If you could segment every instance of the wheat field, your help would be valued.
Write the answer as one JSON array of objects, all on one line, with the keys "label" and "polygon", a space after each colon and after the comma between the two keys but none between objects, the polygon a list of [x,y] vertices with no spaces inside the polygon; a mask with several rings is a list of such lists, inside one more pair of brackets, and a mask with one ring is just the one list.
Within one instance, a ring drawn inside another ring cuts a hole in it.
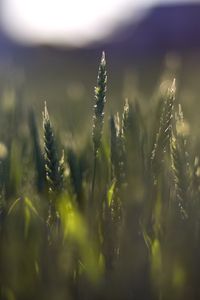
[{"label": "wheat field", "polygon": [[[57,113],[48,108],[48,99],[44,104],[43,113],[38,114],[33,105],[8,100],[6,106],[1,100],[0,107],[1,131],[0,156],[0,300],[30,300],[34,299],[49,300],[71,300],[75,299],[86,300],[129,300],[173,300],[200,299],[199,275],[200,263],[200,166],[197,137],[192,134],[176,92],[176,79],[171,81],[166,90],[149,102],[148,107],[140,100],[125,99],[122,108],[111,113],[107,111],[107,87],[109,79],[105,53],[103,52],[99,66],[93,100],[91,98],[91,116],[87,115],[89,131],[80,132],[78,142],[74,140],[74,136],[56,125]],[[74,119],[74,126],[82,121]]]}]

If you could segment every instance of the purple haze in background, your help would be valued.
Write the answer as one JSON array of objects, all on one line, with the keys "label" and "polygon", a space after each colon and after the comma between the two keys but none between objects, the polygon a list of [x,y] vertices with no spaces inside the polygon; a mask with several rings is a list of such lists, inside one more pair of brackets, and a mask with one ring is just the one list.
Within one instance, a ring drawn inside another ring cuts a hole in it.
[{"label": "purple haze in background", "polygon": [[[146,56],[166,53],[168,51],[175,51],[182,52],[192,50],[198,50],[200,47],[200,4],[178,4],[174,5],[159,6],[150,10],[146,16],[137,24],[133,23],[125,26],[124,28],[120,28],[106,41],[99,42],[98,44],[88,46],[87,48],[95,50],[103,48],[113,52],[113,55],[118,55],[124,53],[129,56]],[[4,56],[9,54],[13,56],[18,55],[20,51],[31,52],[38,47],[31,47],[21,46],[12,41],[0,30],[0,54]],[[69,49],[65,49],[67,53]]]}]

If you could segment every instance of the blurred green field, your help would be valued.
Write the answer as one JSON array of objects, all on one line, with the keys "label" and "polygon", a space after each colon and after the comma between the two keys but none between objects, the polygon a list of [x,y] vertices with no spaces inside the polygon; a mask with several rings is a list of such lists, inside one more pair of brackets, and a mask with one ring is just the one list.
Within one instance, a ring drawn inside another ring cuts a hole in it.
[{"label": "blurred green field", "polygon": [[98,70],[98,56],[95,61],[89,59],[63,62],[62,68],[56,61],[48,61],[48,55],[38,64],[5,69],[0,74],[0,261],[0,299],[6,300],[45,299],[51,300],[74,299],[114,299],[146,299],[171,300],[199,299],[200,295],[199,283],[200,207],[199,118],[199,70],[198,55],[180,57],[175,54],[162,58],[126,65],[120,62],[116,64],[107,54],[105,60],[103,56]]}]

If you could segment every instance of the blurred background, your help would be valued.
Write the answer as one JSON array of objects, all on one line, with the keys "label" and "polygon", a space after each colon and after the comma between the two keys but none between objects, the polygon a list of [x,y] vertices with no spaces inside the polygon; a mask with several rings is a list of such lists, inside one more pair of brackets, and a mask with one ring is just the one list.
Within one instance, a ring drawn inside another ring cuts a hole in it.
[{"label": "blurred background", "polygon": [[[200,103],[200,1],[183,0],[0,0],[0,246],[0,299],[12,300],[59,299],[177,299],[200,299],[199,283],[200,257],[199,247],[200,241],[200,201],[200,165],[198,157],[200,152],[199,125]],[[62,177],[62,164],[58,166],[56,149],[50,133],[46,128],[46,147],[44,147],[42,116],[46,100],[58,147],[58,157],[64,147],[66,164],[65,173],[67,199],[63,198],[63,216],[53,232],[53,244],[47,237],[46,223],[47,215],[47,199],[51,200],[51,193],[47,196],[47,181],[52,184]],[[92,154],[92,120],[94,100],[94,88],[101,56],[103,49],[106,53],[108,76],[108,88],[105,119],[102,145],[97,164],[97,173],[94,197],[90,195],[90,185],[95,176]],[[170,157],[168,149],[172,108],[172,98],[163,105],[160,96],[171,84],[175,77],[177,85],[177,102],[182,104],[185,120],[183,124],[181,111],[175,127],[181,138],[170,143]],[[125,98],[129,98],[130,103],[137,99],[126,119],[128,131],[127,139],[122,140],[118,117],[108,122],[111,113],[121,115]],[[88,273],[93,282],[104,269],[104,255],[106,268],[99,287],[93,287],[85,277]],[[49,179],[45,181],[44,150],[51,158],[46,169]],[[58,230],[63,223],[66,234],[65,244]],[[71,208],[76,199],[81,213],[76,215],[75,205]],[[53,169],[53,182],[49,174],[49,164]],[[93,293],[99,294],[99,298],[93,297]],[[111,137],[109,123],[113,132]]]},{"label": "blurred background", "polygon": [[83,1],[77,0],[0,0],[0,95],[2,99],[7,99],[9,93],[33,104],[39,110],[47,99],[50,110],[59,111],[59,115],[54,113],[57,123],[61,122],[60,112],[65,119],[64,127],[79,131],[84,125],[89,126],[88,117],[92,110],[93,96],[93,89],[96,82],[97,68],[102,50],[106,51],[109,78],[108,85],[108,111],[119,109],[125,97],[132,99],[136,97],[144,101],[149,101],[154,95],[155,91],[164,80],[160,89],[164,89],[173,77],[177,77],[179,101],[183,104],[186,116],[192,120],[194,128],[198,128],[197,122],[200,111],[199,99],[200,59],[200,1],[182,0],[109,0],[96,1],[88,0]]}]

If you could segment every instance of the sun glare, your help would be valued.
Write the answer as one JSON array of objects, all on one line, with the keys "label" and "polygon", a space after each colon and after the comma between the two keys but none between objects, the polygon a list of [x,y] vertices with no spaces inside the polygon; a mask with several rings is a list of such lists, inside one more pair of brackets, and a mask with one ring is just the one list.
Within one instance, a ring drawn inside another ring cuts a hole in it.
[{"label": "sun glare", "polygon": [[66,0],[4,0],[2,3],[1,16],[2,26],[11,37],[20,41],[28,43],[41,42],[45,42],[63,44],[79,45],[86,44],[91,41],[98,40],[110,33],[115,25],[121,21],[124,21],[132,15],[136,6],[139,1],[125,0],[103,0],[99,1],[91,0],[72,0],[74,1]]},{"label": "sun glare", "polygon": [[1,25],[6,32],[14,39],[25,43],[45,43],[76,45],[83,45],[109,35],[115,27],[117,25],[121,22],[125,22],[131,17],[138,18],[138,13],[137,9],[145,5],[152,5],[158,1],[154,0],[103,0],[99,1],[93,0],[22,0],[2,0],[0,14]]}]

